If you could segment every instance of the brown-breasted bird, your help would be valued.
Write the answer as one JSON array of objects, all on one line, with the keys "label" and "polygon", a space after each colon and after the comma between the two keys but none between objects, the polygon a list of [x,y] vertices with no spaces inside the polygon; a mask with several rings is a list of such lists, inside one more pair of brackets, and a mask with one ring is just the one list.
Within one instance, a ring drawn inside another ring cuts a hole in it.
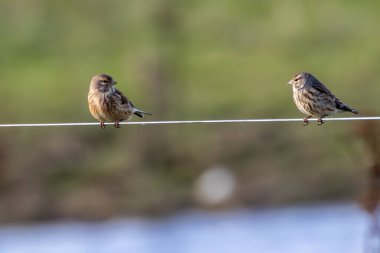
[{"label": "brown-breasted bird", "polygon": [[114,122],[114,126],[117,128],[121,128],[119,122],[128,120],[134,114],[142,118],[144,117],[144,114],[151,115],[151,114],[138,109],[133,105],[131,101],[118,90],[113,86],[118,83],[108,74],[99,74],[93,77],[92,77],[89,90],[88,97],[88,101],[89,109],[93,117],[100,121],[100,125],[103,130],[105,127],[105,122]]},{"label": "brown-breasted bird", "polygon": [[306,126],[308,123],[308,119],[312,117],[318,117],[318,125],[323,124],[323,117],[325,117],[335,113],[347,111],[358,115],[358,111],[345,104],[333,95],[331,91],[311,74],[306,72],[302,72],[295,75],[288,83],[292,85],[293,89],[293,98],[296,105],[299,110],[303,113],[307,115],[304,119],[304,125]]}]

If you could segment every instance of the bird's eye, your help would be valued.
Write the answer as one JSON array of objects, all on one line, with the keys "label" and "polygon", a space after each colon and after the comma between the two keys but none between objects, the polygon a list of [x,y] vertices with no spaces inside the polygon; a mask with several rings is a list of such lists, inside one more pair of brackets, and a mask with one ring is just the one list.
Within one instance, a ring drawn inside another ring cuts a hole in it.
[{"label": "bird's eye", "polygon": [[299,78],[295,78],[294,81],[297,81],[295,82],[299,81]]}]

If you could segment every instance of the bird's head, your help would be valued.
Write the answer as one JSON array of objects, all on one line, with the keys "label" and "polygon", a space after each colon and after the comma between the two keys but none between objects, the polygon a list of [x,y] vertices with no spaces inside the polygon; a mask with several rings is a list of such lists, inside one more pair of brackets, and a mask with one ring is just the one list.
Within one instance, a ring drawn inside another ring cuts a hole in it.
[{"label": "bird's head", "polygon": [[305,72],[301,72],[294,75],[293,78],[287,83],[298,89],[304,87],[305,84],[309,81],[313,81],[315,78],[309,73]]},{"label": "bird's head", "polygon": [[109,92],[114,90],[114,85],[118,83],[112,79],[114,78],[107,74],[98,74],[92,78],[90,86],[90,89],[99,91],[104,93]]}]

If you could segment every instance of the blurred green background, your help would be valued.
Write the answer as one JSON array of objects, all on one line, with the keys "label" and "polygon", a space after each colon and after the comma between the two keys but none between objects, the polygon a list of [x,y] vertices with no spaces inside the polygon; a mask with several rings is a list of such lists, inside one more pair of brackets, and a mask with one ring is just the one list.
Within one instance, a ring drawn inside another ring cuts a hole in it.
[{"label": "blurred green background", "polygon": [[[1,0],[0,5],[0,41],[1,123],[94,122],[87,109],[87,93],[91,76],[100,73],[110,73],[118,83],[118,88],[131,98],[136,106],[154,114],[149,120],[236,119],[245,118],[286,118],[303,116],[293,105],[291,87],[286,84],[296,72],[307,71],[314,74],[345,102],[360,111],[376,111],[378,107],[380,55],[379,38],[380,2],[372,0],[300,1],[201,0],[178,1],[174,0],[102,1]],[[99,219],[117,216],[167,214],[189,208],[225,208],[281,205],[316,201],[357,199],[362,187],[366,153],[361,142],[353,133],[353,122],[329,122],[318,128],[314,122],[307,127],[294,123],[277,123],[151,126],[124,126],[120,129],[92,127],[0,128],[0,221],[5,223],[62,218]],[[220,166],[234,185],[222,201],[209,202],[198,196],[203,173]]]}]

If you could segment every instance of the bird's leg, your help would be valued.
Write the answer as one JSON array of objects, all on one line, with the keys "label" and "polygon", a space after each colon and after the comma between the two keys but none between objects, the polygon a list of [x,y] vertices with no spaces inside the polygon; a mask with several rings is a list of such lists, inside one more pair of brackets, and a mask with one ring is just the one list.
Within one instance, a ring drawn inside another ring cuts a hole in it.
[{"label": "bird's leg", "polygon": [[104,121],[100,121],[100,127],[103,129],[105,129],[106,126]]},{"label": "bird's leg", "polygon": [[304,124],[302,125],[307,126],[309,122],[308,119],[312,117],[313,116],[308,116],[303,119],[304,123]]},{"label": "bird's leg", "polygon": [[115,129],[116,128],[120,128],[120,124],[117,120],[114,124]]},{"label": "bird's leg", "polygon": [[318,117],[318,121],[317,125],[319,126],[323,124],[324,123],[323,118],[324,117],[320,117],[319,119]]}]

